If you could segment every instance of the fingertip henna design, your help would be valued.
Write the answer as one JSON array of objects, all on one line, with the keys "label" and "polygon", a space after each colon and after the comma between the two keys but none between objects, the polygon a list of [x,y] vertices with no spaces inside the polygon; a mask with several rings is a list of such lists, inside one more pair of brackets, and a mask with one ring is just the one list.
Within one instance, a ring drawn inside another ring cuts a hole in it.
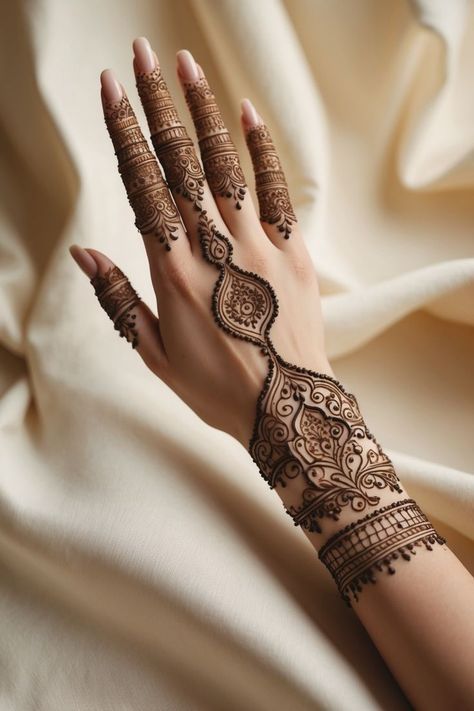
[{"label": "fingertip henna design", "polygon": [[204,194],[204,174],[195,151],[193,143],[179,117],[172,98],[159,67],[148,73],[140,73],[136,75],[136,86],[143,105],[148,124],[153,145],[159,160],[163,167],[170,190],[180,194],[191,202],[197,210],[201,208]]},{"label": "fingertip henna design", "polygon": [[125,95],[119,102],[104,105],[105,122],[113,144],[118,162],[118,169],[126,189],[129,202],[135,214],[135,225],[142,234],[154,234],[168,251],[171,247],[170,240],[177,240],[180,218],[162,176],[158,165],[142,133],[128,99]]},{"label": "fingertip henna design", "polygon": [[142,300],[134,289],[126,276],[116,265],[108,269],[104,274],[93,277],[90,281],[94,288],[97,297],[102,307],[114,323],[114,327],[119,333],[120,337],[125,337],[127,341],[131,343],[134,350],[138,345],[138,331],[136,325],[136,314],[131,313],[132,309]]},{"label": "fingertip henna design", "polygon": [[343,599],[350,608],[352,599],[357,601],[363,585],[369,583],[376,584],[375,571],[382,572],[385,567],[388,574],[393,575],[396,571],[391,563],[399,558],[409,561],[416,552],[415,547],[423,546],[430,552],[434,543],[445,544],[447,540],[438,534],[423,512],[413,499],[405,499],[376,510],[345,527],[329,538],[319,552],[318,557],[328,569],[337,585]]},{"label": "fingertip henna design", "polygon": [[238,155],[230,135],[226,128],[214,95],[205,77],[193,82],[184,82],[185,96],[195,126],[205,173],[210,187],[214,195],[233,199],[236,209],[240,209],[246,193],[246,183]]},{"label": "fingertip henna design", "polygon": [[261,220],[277,227],[285,239],[289,239],[292,229],[292,225],[298,221],[292,206],[284,173],[269,131],[265,124],[259,124],[246,131],[246,140],[254,168],[257,198],[258,198]]}]

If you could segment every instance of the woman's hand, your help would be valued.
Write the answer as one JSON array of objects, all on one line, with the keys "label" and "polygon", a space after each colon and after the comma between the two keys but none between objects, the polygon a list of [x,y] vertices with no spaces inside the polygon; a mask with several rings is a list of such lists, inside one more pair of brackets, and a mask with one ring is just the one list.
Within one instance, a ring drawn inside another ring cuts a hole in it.
[{"label": "woman's hand", "polygon": [[[108,69],[101,73],[102,100],[106,122],[118,158],[119,168],[146,248],[160,319],[139,299],[126,279],[109,258],[94,249],[71,248],[72,255],[91,279],[101,303],[125,337],[132,342],[149,368],[180,396],[207,424],[226,431],[248,448],[256,413],[256,403],[268,370],[268,362],[258,345],[232,336],[217,325],[211,307],[211,299],[220,270],[204,256],[204,245],[215,229],[232,243],[232,264],[261,276],[272,285],[279,303],[278,316],[271,328],[271,339],[280,355],[287,361],[323,373],[332,374],[325,352],[319,291],[315,271],[294,215],[281,167],[266,127],[248,99],[243,101],[241,121],[255,170],[260,220],[252,202],[236,152],[200,66],[186,50],[178,52],[178,74],[196,128],[204,172],[174,106],[159,68],[158,59],[145,38],[134,40],[134,64],[137,86],[158,158],[167,178],[164,182],[156,160],[143,137],[123,87]],[[233,318],[252,329],[260,316],[262,294],[248,283],[228,293],[222,308],[230,309]]]}]

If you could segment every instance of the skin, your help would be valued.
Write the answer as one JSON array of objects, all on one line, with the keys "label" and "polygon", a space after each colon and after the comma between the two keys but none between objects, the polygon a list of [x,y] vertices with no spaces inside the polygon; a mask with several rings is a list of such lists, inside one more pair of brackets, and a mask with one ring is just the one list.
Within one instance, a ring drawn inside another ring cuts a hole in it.
[{"label": "skin", "polygon": [[[198,214],[187,200],[178,194],[172,194],[182,220],[177,239],[169,252],[150,234],[142,234],[160,318],[142,301],[134,308],[139,336],[138,352],[149,369],[160,378],[209,425],[227,432],[247,449],[255,418],[255,406],[267,372],[267,359],[256,346],[230,336],[217,327],[210,310],[210,296],[218,275],[217,269],[203,258],[197,232]],[[474,598],[474,579],[448,547],[443,545],[428,553],[422,550],[392,576],[381,576],[376,585],[366,587],[353,608],[413,704],[420,709],[467,708],[474,698],[474,676],[471,669],[474,656],[474,619],[471,611]],[[203,206],[220,231],[230,238],[234,248],[233,262],[242,268],[260,274],[272,284],[278,297],[280,310],[271,332],[274,345],[284,360],[334,376],[325,351],[323,322],[317,277],[298,224],[294,224],[290,239],[285,240],[274,226],[261,222],[248,192],[239,212],[227,198],[214,197],[206,182]],[[106,272],[114,262],[97,250],[74,246],[70,252],[89,277]],[[159,61],[143,37],[134,41],[134,71],[150,72]],[[181,83],[203,77],[202,70],[185,51],[178,53],[178,77]],[[109,69],[101,74],[102,102],[118,100],[123,89]],[[329,535],[351,521],[351,513],[344,513],[338,522],[329,522],[323,534],[305,534],[317,551]],[[262,121],[252,106],[244,102],[241,120],[243,132]],[[381,497],[380,505],[410,496],[406,493]],[[289,486],[285,495],[290,500],[296,493]]]}]

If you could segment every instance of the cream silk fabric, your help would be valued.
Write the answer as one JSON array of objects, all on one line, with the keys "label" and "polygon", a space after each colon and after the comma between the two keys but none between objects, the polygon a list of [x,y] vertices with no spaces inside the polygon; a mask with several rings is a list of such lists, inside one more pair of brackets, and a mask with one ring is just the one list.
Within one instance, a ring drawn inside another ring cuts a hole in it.
[{"label": "cream silk fabric", "polygon": [[474,571],[474,480],[472,475],[474,276],[473,226],[474,208],[474,20],[472,4],[458,0],[412,3],[394,0],[113,0],[3,2],[0,35],[2,179],[0,322],[1,353],[0,446],[0,711],[172,711],[197,710],[409,709],[409,705],[353,612],[346,608],[308,541],[292,524],[275,492],[271,492],[242,446],[223,433],[206,426],[173,392],[152,376],[99,307],[88,282],[67,253],[72,242],[101,249],[126,271],[140,294],[154,306],[145,254],[118,173],[100,108],[99,72],[110,65],[118,72],[143,120],[134,87],[131,46],[134,36],[147,35],[155,47],[185,122],[192,129],[175,74],[175,51],[189,47],[208,73],[252,186],[250,163],[239,127],[239,100],[248,95],[268,122],[280,152],[304,234],[320,278],[330,354],[336,375],[357,395],[368,424],[393,459],[401,479],[467,567]]}]

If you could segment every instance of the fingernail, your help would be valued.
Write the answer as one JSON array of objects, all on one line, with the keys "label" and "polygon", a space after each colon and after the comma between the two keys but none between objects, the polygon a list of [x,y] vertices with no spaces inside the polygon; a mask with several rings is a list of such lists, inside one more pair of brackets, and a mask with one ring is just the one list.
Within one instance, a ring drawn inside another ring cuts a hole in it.
[{"label": "fingernail", "polygon": [[255,108],[249,99],[245,98],[241,103],[242,114],[244,122],[247,127],[252,127],[261,124],[262,120],[257,112]]},{"label": "fingernail", "polygon": [[123,94],[121,86],[111,69],[107,69],[101,72],[100,79],[105,100],[110,103],[114,103],[118,101],[122,98]]},{"label": "fingernail", "polygon": [[137,69],[140,72],[148,73],[153,71],[157,65],[155,58],[156,57],[147,38],[143,37],[138,37],[133,42],[133,49],[136,61]]},{"label": "fingernail", "polygon": [[72,245],[69,250],[72,256],[78,265],[87,276],[91,279],[97,274],[98,266],[96,262],[89,252],[77,245]]},{"label": "fingernail", "polygon": [[188,50],[184,49],[177,52],[178,70],[182,78],[188,81],[197,81],[200,77],[198,68],[192,54]]}]

